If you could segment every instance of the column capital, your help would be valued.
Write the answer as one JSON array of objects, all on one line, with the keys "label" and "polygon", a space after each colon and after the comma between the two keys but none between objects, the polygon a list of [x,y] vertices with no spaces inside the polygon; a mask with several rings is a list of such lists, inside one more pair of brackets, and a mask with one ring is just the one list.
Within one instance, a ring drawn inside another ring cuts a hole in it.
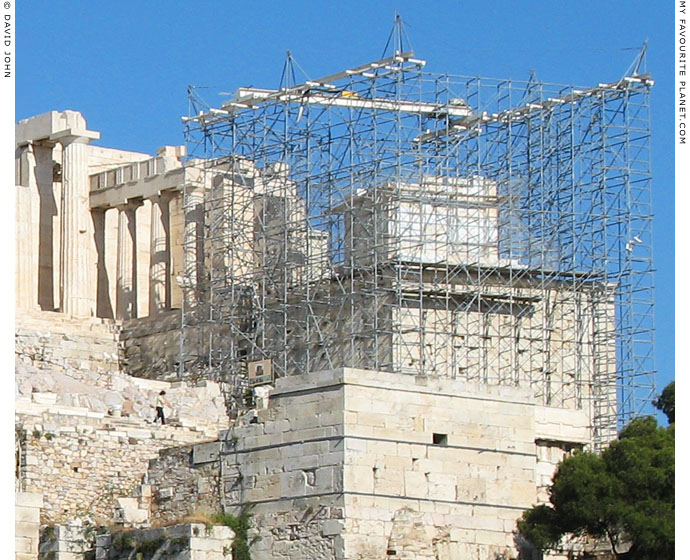
[{"label": "column capital", "polygon": [[160,190],[155,194],[149,197],[152,201],[158,202],[156,201],[169,201],[177,195],[179,191],[175,189],[166,189],[164,190]]},{"label": "column capital", "polygon": [[134,198],[132,199],[128,199],[118,204],[114,205],[115,209],[128,211],[135,210],[144,204],[143,198]]}]

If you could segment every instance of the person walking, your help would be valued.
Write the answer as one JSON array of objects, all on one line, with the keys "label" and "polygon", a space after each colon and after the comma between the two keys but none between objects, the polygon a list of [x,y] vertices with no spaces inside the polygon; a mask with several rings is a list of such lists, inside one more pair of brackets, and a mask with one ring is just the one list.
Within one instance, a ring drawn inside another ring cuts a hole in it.
[{"label": "person walking", "polygon": [[156,412],[156,417],[153,422],[156,423],[160,419],[162,425],[165,425],[164,405],[172,408],[171,404],[167,400],[165,397],[166,393],[163,389],[157,396],[155,404]]}]

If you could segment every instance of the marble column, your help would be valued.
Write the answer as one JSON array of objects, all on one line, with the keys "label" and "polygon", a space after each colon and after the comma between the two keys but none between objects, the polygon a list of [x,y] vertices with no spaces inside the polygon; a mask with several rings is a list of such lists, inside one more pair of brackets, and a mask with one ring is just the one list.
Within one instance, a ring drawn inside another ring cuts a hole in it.
[{"label": "marble column", "polygon": [[186,193],[183,199],[184,225],[183,250],[183,270],[181,276],[184,305],[192,306],[196,305],[198,297],[199,281],[202,276],[202,268],[204,261],[204,191],[199,188],[193,188],[187,187]]},{"label": "marble column", "polygon": [[97,293],[96,316],[104,318],[114,318],[112,303],[110,297],[110,279],[108,274],[106,240],[106,208],[95,208],[92,212],[92,217],[94,228],[94,240],[98,257],[97,266]]},{"label": "marble column", "polygon": [[90,139],[82,136],[64,136],[59,140],[63,147],[62,181],[63,185],[62,209],[61,294],[61,311],[66,314],[81,317],[95,316],[96,288],[96,269],[95,252],[92,242],[93,233],[89,205],[89,190],[87,145]]},{"label": "marble column", "polygon": [[181,308],[183,299],[182,280],[185,269],[185,251],[184,246],[185,224],[185,218],[183,200],[183,196],[181,192],[175,192],[168,205],[170,222],[170,257],[171,261],[170,304],[170,308]]},{"label": "marble column", "polygon": [[136,234],[135,239],[136,246],[135,247],[137,263],[136,266],[136,317],[145,317],[149,315],[149,297],[150,293],[149,284],[149,272],[151,257],[150,239],[151,217],[151,201],[148,199],[141,199],[135,213]]},{"label": "marble column", "polygon": [[29,144],[17,149],[18,171],[15,183],[16,187],[15,212],[15,257],[16,261],[15,276],[15,300],[17,308],[26,309],[38,309],[38,236],[37,227],[33,218],[35,204],[33,200],[36,188],[35,180],[31,181],[35,165],[35,159],[33,145]]},{"label": "marble column", "polygon": [[120,320],[135,318],[137,314],[136,294],[137,290],[136,281],[137,272],[136,245],[136,227],[135,212],[138,204],[127,203],[117,207],[118,213],[118,248],[117,271],[117,289],[116,318]]},{"label": "marble column", "polygon": [[151,198],[151,222],[149,288],[149,315],[154,316],[165,310],[170,308],[171,299],[171,273],[170,228],[170,202],[171,194],[164,192]]},{"label": "marble column", "polygon": [[112,318],[116,318],[116,312],[118,288],[117,276],[118,264],[118,253],[119,233],[118,229],[119,221],[119,211],[115,208],[109,208],[105,213],[105,267],[108,279],[108,289],[107,296],[109,300],[112,311]]},{"label": "marble column", "polygon": [[60,308],[61,300],[61,257],[62,247],[61,243],[62,233],[61,213],[62,185],[55,177],[54,168],[56,161],[62,161],[62,147],[58,144],[53,146],[49,143],[34,144],[35,163],[32,180],[36,183],[37,204],[35,212],[36,227],[38,235],[37,255],[38,263],[38,303],[40,308],[45,311],[54,311]]}]

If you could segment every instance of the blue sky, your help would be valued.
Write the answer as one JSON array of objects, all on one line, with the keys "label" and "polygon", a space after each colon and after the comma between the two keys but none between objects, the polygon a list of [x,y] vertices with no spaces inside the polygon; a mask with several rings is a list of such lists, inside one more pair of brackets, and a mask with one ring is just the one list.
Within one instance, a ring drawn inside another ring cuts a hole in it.
[{"label": "blue sky", "polygon": [[84,113],[90,128],[101,132],[100,145],[153,153],[159,145],[184,143],[180,116],[187,113],[186,88],[189,84],[214,86],[229,92],[241,86],[277,87],[287,49],[312,79],[379,58],[388,37],[396,9],[406,22],[406,31],[417,56],[428,61],[426,71],[527,80],[532,69],[540,81],[588,86],[621,78],[645,39],[649,45],[647,67],[656,81],[652,96],[652,159],[654,182],[658,386],[662,387],[674,377],[674,286],[673,27],[673,3],[632,0],[595,2],[515,1],[391,1],[193,2],[133,1],[105,2],[32,0],[16,6],[17,65],[16,82],[16,119],[20,119],[51,110],[75,109]]}]

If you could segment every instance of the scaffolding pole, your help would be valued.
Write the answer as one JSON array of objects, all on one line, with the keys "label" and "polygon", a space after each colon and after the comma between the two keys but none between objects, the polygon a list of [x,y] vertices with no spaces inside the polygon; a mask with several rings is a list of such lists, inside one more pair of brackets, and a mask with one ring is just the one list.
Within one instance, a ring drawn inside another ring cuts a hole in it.
[{"label": "scaffolding pole", "polygon": [[188,224],[182,368],[187,374],[209,376],[227,383],[238,411],[258,363],[279,377],[342,367],[457,378],[484,384],[530,387],[539,405],[588,410],[593,418],[592,437],[599,448],[615,437],[617,427],[643,411],[654,396],[654,325],[649,105],[650,75],[640,73],[645,52],[627,77],[588,88],[553,84],[425,73],[425,62],[398,48],[393,56],[295,85],[293,72],[277,89],[240,88],[234,97],[216,108],[202,101],[199,90],[190,89],[190,113],[184,120],[191,167],[199,179],[185,190]]}]

